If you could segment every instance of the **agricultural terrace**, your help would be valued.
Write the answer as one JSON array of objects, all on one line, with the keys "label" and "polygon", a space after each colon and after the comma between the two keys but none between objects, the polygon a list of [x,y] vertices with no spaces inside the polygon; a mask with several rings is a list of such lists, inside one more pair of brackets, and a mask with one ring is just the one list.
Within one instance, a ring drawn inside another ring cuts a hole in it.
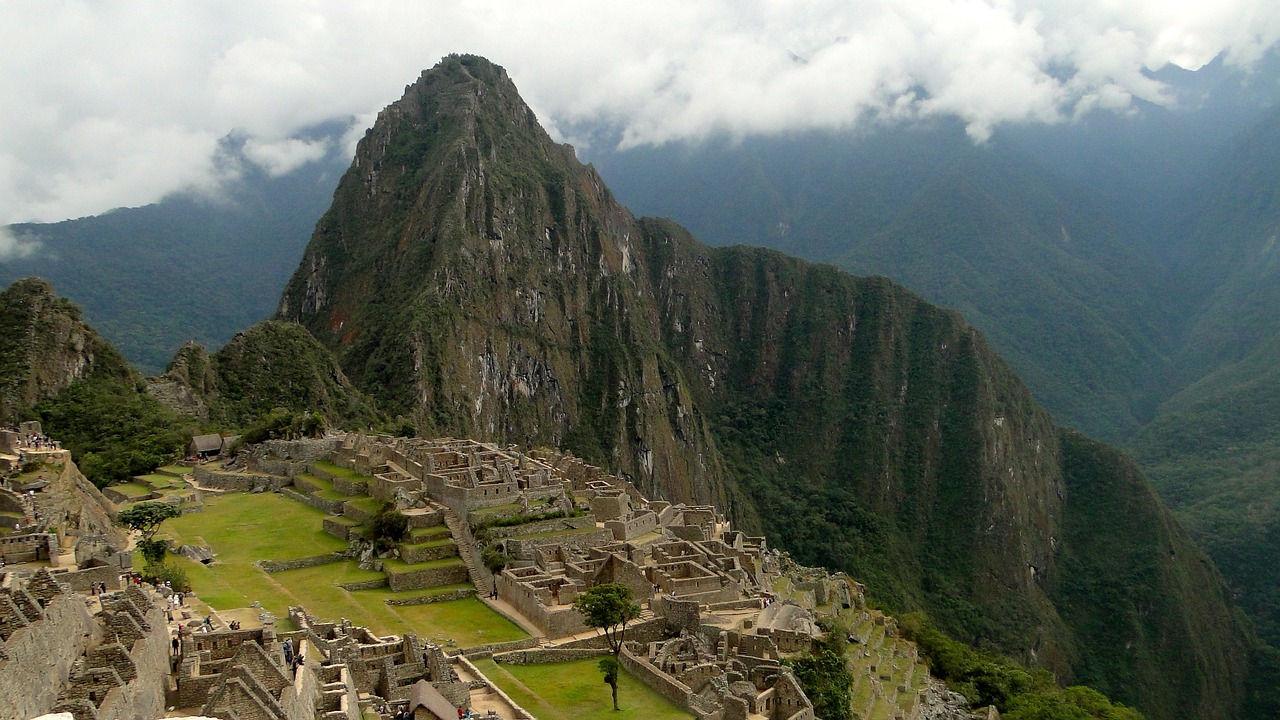
[{"label": "agricultural terrace", "polygon": [[254,563],[262,560],[285,561],[342,551],[347,543],[322,531],[323,512],[273,493],[246,494],[228,493],[206,497],[204,512],[190,513],[166,522],[158,536],[172,539],[175,544],[207,545],[216,553],[215,562],[207,566],[181,557],[170,557],[186,571],[199,599],[218,612],[250,607],[255,601],[274,614],[281,627],[287,626],[287,606],[300,605],[319,618],[348,619],[381,634],[412,632],[441,644],[455,643],[464,647],[520,639],[528,635],[475,598],[415,605],[389,606],[385,600],[445,593],[467,586],[452,586],[395,593],[386,587],[363,590],[346,590],[339,585],[375,581],[385,576],[379,571],[360,569],[355,561],[345,560],[299,569],[269,574]]}]

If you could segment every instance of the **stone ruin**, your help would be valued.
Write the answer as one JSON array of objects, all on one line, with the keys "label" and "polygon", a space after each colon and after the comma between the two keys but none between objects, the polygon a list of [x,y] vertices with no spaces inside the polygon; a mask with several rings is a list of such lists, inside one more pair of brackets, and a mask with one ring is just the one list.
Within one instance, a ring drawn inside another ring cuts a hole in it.
[{"label": "stone ruin", "polygon": [[[154,593],[134,585],[89,599],[58,578],[62,575],[42,568],[26,579],[7,572],[0,587],[0,699],[0,720],[24,720],[48,712],[70,712],[76,720],[127,720],[162,717],[165,709],[165,677],[169,671],[168,654],[169,642],[161,600]],[[91,615],[92,604],[100,608]]]}]

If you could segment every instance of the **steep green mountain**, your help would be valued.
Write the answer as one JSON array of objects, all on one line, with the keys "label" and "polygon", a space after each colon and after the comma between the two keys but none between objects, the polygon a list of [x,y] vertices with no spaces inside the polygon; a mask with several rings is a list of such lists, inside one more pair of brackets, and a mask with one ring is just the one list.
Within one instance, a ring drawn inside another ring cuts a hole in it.
[{"label": "steep green mountain", "polygon": [[17,420],[40,419],[45,433],[62,442],[85,475],[99,487],[148,471],[171,459],[181,447],[187,425],[144,392],[144,382],[117,351],[81,319],[81,310],[65,298],[57,298],[50,283],[38,278],[24,278],[0,293],[0,423],[7,424]]},{"label": "steep green mountain", "polygon": [[1249,668],[1259,649],[1231,608],[1226,586],[1120,453],[1058,428],[1007,366],[957,314],[939,309],[882,277],[862,279],[765,250],[707,247],[667,220],[638,220],[616,203],[596,172],[546,136],[502,69],[476,56],[454,56],[422,75],[367,133],[280,302],[279,317],[301,323],[334,352],[347,376],[390,412],[411,414],[422,432],[476,436],[497,442],[562,445],[625,474],[644,489],[675,500],[724,502],[743,529],[765,531],[803,560],[845,569],[870,582],[874,594],[899,609],[926,609],[947,632],[1054,670],[1063,681],[1086,680],[1157,718],[1248,718]]},{"label": "steep green mountain", "polygon": [[1070,424],[1115,441],[1128,436],[1144,422],[1153,404],[1151,382],[1167,363],[1172,319],[1157,295],[1163,264],[1143,254],[1132,225],[1112,200],[1044,170],[1036,158],[1004,140],[975,148],[957,127],[941,123],[934,127],[879,130],[873,138],[827,134],[752,140],[731,147],[707,146],[685,151],[669,148],[641,149],[606,157],[603,173],[621,183],[620,195],[638,200],[642,208],[690,222],[694,232],[718,246],[741,242],[772,247],[862,274],[883,274],[914,289],[930,301],[958,310],[986,335],[1057,417]]},{"label": "steep green mountain", "polygon": [[319,413],[328,424],[347,427],[367,427],[382,420],[370,400],[353,387],[338,367],[332,354],[302,327],[289,323],[266,321],[237,334],[212,356],[198,344],[190,343],[182,347],[170,363],[164,375],[150,381],[149,391],[174,409],[224,428],[246,428],[263,415],[280,407],[292,413]]},{"label": "steep green mountain", "polygon": [[334,138],[346,125],[317,128],[308,139],[329,138],[333,148],[325,158],[275,178],[251,163],[242,154],[243,138],[230,137],[221,144],[221,163],[239,169],[239,177],[214,198],[193,192],[176,194],[150,206],[117,209],[102,215],[49,224],[12,225],[13,232],[40,240],[39,251],[29,257],[0,259],[0,284],[28,275],[45,276],[84,310],[86,317],[146,374],[160,373],[177,348],[190,339],[212,347],[225,343],[235,332],[272,314],[277,291],[294,268],[316,220],[328,205],[336,178],[349,161]]}]

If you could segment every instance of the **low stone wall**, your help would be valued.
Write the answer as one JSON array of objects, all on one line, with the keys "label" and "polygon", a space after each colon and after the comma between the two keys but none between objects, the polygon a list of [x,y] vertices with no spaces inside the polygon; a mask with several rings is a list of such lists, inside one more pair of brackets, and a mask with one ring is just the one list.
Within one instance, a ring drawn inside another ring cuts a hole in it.
[{"label": "low stone wall", "polygon": [[376,589],[388,586],[389,582],[386,577],[376,579],[367,581],[340,584],[339,587],[349,591],[367,590]]},{"label": "low stone wall", "polygon": [[341,437],[326,437],[314,439],[285,440],[281,439],[269,440],[262,442],[270,456],[302,462],[312,462],[326,458],[336,450],[341,444]]},{"label": "low stone wall", "polygon": [[359,480],[354,480],[344,476],[331,476],[334,490],[345,495],[358,496],[363,496],[367,494],[368,490],[367,484],[363,479]]},{"label": "low stone wall", "polygon": [[[482,681],[484,686],[488,688],[508,705],[512,708],[514,713],[513,720],[534,720],[534,716],[524,709],[504,692],[500,687],[486,680]],[[458,654],[456,662],[461,665],[473,676],[483,678],[483,674],[475,667],[465,655]]]},{"label": "low stone wall", "polygon": [[306,464],[286,460],[282,460],[275,457],[266,457],[255,459],[252,463],[252,467],[257,470],[267,474],[281,476],[292,477],[301,472],[305,472],[306,468]]},{"label": "low stone wall", "polygon": [[606,648],[535,648],[493,654],[493,659],[496,663],[515,665],[542,664],[567,662],[611,655],[611,649]]},{"label": "low stone wall", "polygon": [[421,528],[438,526],[445,524],[445,519],[444,512],[440,510],[429,512],[416,510],[405,513],[409,520],[409,528]]},{"label": "low stone wall", "polygon": [[359,525],[351,525],[332,517],[325,517],[322,522],[323,530],[327,533],[343,540],[349,541],[352,537],[353,533],[359,533]]},{"label": "low stone wall", "polygon": [[154,500],[160,497],[159,493],[153,492],[139,496],[130,496],[116,490],[109,486],[102,489],[102,493],[107,499],[116,504],[124,504],[136,501],[145,501]]},{"label": "low stone wall", "polygon": [[455,557],[459,556],[459,550],[456,544],[449,543],[441,545],[431,546],[425,545],[420,546],[404,545],[399,546],[400,557],[405,563],[413,564]]},{"label": "low stone wall", "polygon": [[732,601],[712,603],[708,604],[708,610],[713,611],[733,610],[756,609],[761,608],[761,600],[758,598],[749,598]]},{"label": "low stone wall", "polygon": [[[673,636],[667,631],[666,619],[657,617],[627,627],[624,636],[626,641],[631,642],[645,643],[668,639]],[[608,648],[607,640],[603,634],[599,634],[562,643],[557,647],[564,648]]]},{"label": "low stone wall", "polygon": [[80,570],[57,573],[53,577],[70,586],[72,590],[83,592],[90,591],[92,584],[99,582],[105,583],[108,590],[112,592],[121,588],[120,578],[121,568],[109,565]]},{"label": "low stone wall", "polygon": [[322,555],[312,556],[284,561],[260,560],[256,564],[269,574],[323,565],[343,561],[343,556],[337,553],[329,553]]},{"label": "low stone wall", "polygon": [[500,643],[487,644],[463,648],[458,653],[470,658],[481,658],[490,657],[495,654],[536,647],[541,644],[541,639],[537,637],[531,637],[525,639]]},{"label": "low stone wall", "polygon": [[342,514],[355,520],[362,523],[372,519],[373,514],[363,509],[351,501],[345,501],[342,506]]},{"label": "low stone wall", "polygon": [[291,479],[283,476],[253,473],[238,473],[213,470],[203,467],[196,467],[193,472],[194,479],[199,486],[215,489],[244,492],[276,491],[291,484]]},{"label": "low stone wall", "polygon": [[595,519],[589,515],[583,515],[578,517],[560,518],[533,522],[515,526],[503,527],[491,527],[486,530],[491,538],[509,538],[555,531],[569,528],[576,529],[591,527],[595,525]]},{"label": "low stone wall", "polygon": [[692,711],[690,704],[691,689],[667,673],[660,670],[645,659],[637,656],[624,646],[619,656],[619,662],[625,669],[655,691],[673,703],[684,709]]},{"label": "low stone wall", "polygon": [[474,588],[462,588],[453,591],[436,595],[401,598],[392,598],[384,600],[384,603],[390,606],[406,606],[428,604],[464,599],[475,596],[476,592]]},{"label": "low stone wall", "polygon": [[557,535],[535,538],[528,537],[524,538],[515,537],[506,539],[507,553],[518,559],[530,559],[534,549],[549,545],[559,545],[582,549],[602,546],[613,542],[613,533],[605,528],[598,528],[592,532],[568,535]]},{"label": "low stone wall", "polygon": [[304,494],[289,488],[283,488],[279,491],[285,496],[330,514],[337,514],[342,510],[344,501],[338,500],[328,500],[314,495]]},{"label": "low stone wall", "polygon": [[455,565],[449,565],[395,573],[388,572],[388,578],[391,589],[395,591],[424,589],[444,585],[456,584],[470,582],[465,564],[459,563]]}]

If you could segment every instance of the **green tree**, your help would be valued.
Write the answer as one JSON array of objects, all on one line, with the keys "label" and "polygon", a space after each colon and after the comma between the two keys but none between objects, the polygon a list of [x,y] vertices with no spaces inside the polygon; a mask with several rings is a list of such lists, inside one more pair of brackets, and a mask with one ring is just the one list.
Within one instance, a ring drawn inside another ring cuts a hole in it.
[{"label": "green tree", "polygon": [[159,502],[141,502],[119,513],[118,522],[131,530],[138,532],[140,536],[136,544],[143,556],[149,569],[163,564],[166,547],[166,542],[154,538],[162,523],[166,520],[180,516],[181,512],[177,506]]},{"label": "green tree", "polygon": [[370,527],[370,538],[374,543],[376,550],[380,552],[391,549],[394,545],[402,540],[409,534],[408,517],[396,509],[393,504],[387,503],[372,519]]},{"label": "green tree", "polygon": [[617,680],[617,658],[621,651],[625,637],[626,624],[640,615],[640,606],[634,602],[630,587],[616,583],[604,583],[587,589],[574,598],[574,607],[582,614],[586,625],[602,629],[612,652],[611,664],[602,661],[599,666],[605,675],[604,680],[611,687],[614,710],[619,710]]},{"label": "green tree", "polygon": [[809,653],[795,659],[783,661],[792,667],[800,684],[813,703],[816,715],[827,720],[850,720],[853,716],[851,691],[853,679],[845,658],[847,629],[837,623],[827,628],[825,636],[814,644]]}]

